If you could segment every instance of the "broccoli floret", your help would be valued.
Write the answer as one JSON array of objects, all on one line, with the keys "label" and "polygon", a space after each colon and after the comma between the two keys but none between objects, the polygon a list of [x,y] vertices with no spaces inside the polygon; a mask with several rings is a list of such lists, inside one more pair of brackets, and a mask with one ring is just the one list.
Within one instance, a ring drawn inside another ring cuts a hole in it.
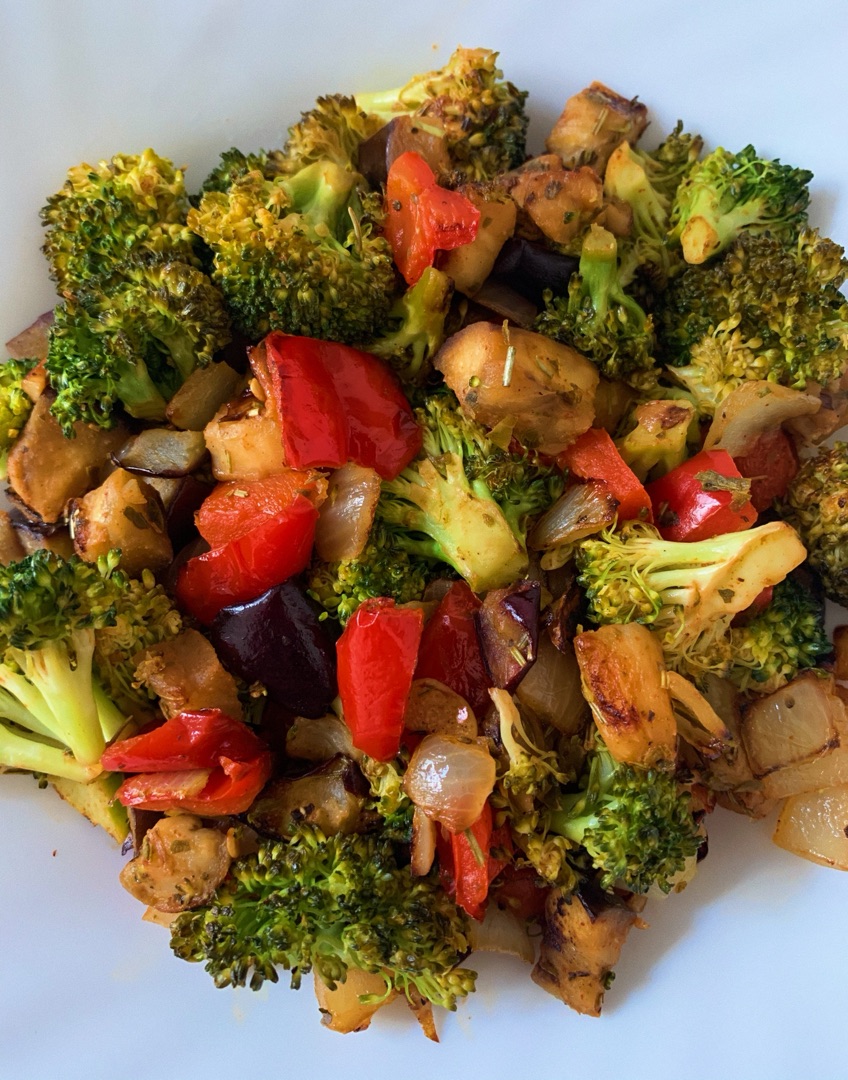
[{"label": "broccoli floret", "polygon": [[384,332],[364,347],[368,352],[387,360],[405,386],[421,386],[432,372],[432,359],[445,339],[445,322],[449,312],[454,286],[448,275],[432,267],[427,267],[419,280],[398,299],[389,313]]},{"label": "broccoli floret", "polygon": [[387,995],[393,988],[411,999],[416,996],[453,1010],[457,999],[474,989],[475,973],[458,966],[469,949],[465,918],[442,890],[435,874],[416,878],[399,862],[393,843],[379,834],[326,837],[305,827],[286,842],[262,842],[256,854],[237,859],[209,906],[182,914],[173,925],[171,943],[175,954],[182,959],[203,962],[218,987],[248,985],[256,990],[266,981],[278,981],[277,967],[291,971],[291,986],[298,989],[303,975],[313,969],[331,989],[344,980],[350,967],[385,976]]},{"label": "broccoli floret", "polygon": [[743,690],[751,689],[767,693],[779,689],[803,670],[815,667],[820,660],[831,653],[832,647],[825,628],[823,605],[812,591],[794,577],[790,576],[775,586],[771,602],[744,625],[732,626],[723,645],[729,662],[725,676]]},{"label": "broccoli floret", "polygon": [[353,344],[370,340],[381,330],[395,298],[396,278],[388,242],[374,229],[383,212],[379,195],[359,193],[357,175],[332,162],[317,162],[292,175],[268,179],[254,170],[237,179],[227,192],[209,191],[189,214],[189,224],[213,252],[212,278],[221,288],[239,332],[256,342],[272,329]]},{"label": "broccoli floret", "polygon": [[382,818],[381,828],[384,836],[398,843],[410,843],[412,838],[412,825],[414,806],[403,786],[404,773],[409,757],[408,752],[402,748],[399,758],[388,762],[380,762],[363,754],[359,760],[360,769],[368,781],[370,789],[370,806]]},{"label": "broccoli floret", "polygon": [[493,443],[485,429],[465,416],[451,393],[432,394],[415,414],[423,430],[423,452],[396,479],[384,482],[376,516],[393,528],[398,546],[416,556],[448,563],[478,592],[509,585],[527,571],[526,533],[531,518],[549,506],[561,491],[561,480],[556,470],[538,463],[531,455],[510,454]]},{"label": "broccoli floret", "polygon": [[21,382],[38,361],[27,359],[9,359],[0,365],[0,479],[5,479],[7,471],[7,463],[9,451],[21,433],[33,406],[32,400],[22,387]]},{"label": "broccoli floret", "polygon": [[272,179],[284,171],[278,150],[270,152],[263,150],[246,154],[233,146],[227,151],[221,153],[219,162],[204,181],[197,196],[193,196],[191,200],[193,206],[198,206],[205,191],[226,192],[235,182],[251,172],[258,171],[267,179]]},{"label": "broccoli floret", "polygon": [[91,565],[75,557],[65,560],[41,548],[24,559],[0,569],[0,766],[86,782],[101,772],[99,756],[126,723],[126,718],[106,693],[94,669],[97,632],[116,621],[116,599],[126,580],[114,573],[118,552]]},{"label": "broccoli floret", "polygon": [[314,562],[309,572],[308,586],[310,595],[331,615],[344,625],[363,600],[378,597],[391,597],[398,603],[405,603],[421,599],[427,584],[434,572],[432,562],[409,553],[398,545],[395,531],[378,519],[373,525],[364,549],[356,558],[332,563]]},{"label": "broccoli floret", "polygon": [[49,199],[40,216],[47,231],[43,249],[60,293],[71,297],[88,285],[90,279],[112,273],[114,268],[133,254],[142,251],[194,263],[196,239],[186,225],[188,204],[182,171],[149,149],[137,156],[119,155],[93,166],[83,163],[69,170],[67,181],[61,190]]},{"label": "broccoli floret", "polygon": [[498,54],[485,49],[460,49],[455,51],[442,69],[416,76],[400,88],[381,92],[357,94],[355,100],[359,108],[388,122],[395,116],[406,114],[433,123],[444,131],[445,145],[459,180],[488,180],[521,164],[526,157],[525,146],[528,118],[524,108],[527,94],[503,79],[496,63]]},{"label": "broccoli floret", "polygon": [[678,187],[671,213],[670,239],[680,243],[686,263],[699,264],[728,247],[743,232],[768,232],[787,243],[793,243],[806,222],[811,172],[759,157],[753,146],[749,145],[736,154],[719,147],[693,167]]},{"label": "broccoli floret", "polygon": [[578,272],[571,276],[567,296],[555,296],[545,291],[545,309],[536,319],[535,330],[573,347],[595,363],[605,377],[622,381],[645,391],[656,385],[657,375],[653,357],[655,344],[652,317],[646,314],[636,301],[625,293],[620,281],[616,240],[613,234],[594,224],[584,237]]},{"label": "broccoli floret", "polygon": [[[696,855],[704,838],[694,817],[689,793],[679,784],[674,772],[655,768],[645,769],[617,762],[599,738],[587,757],[587,765],[579,792],[562,795],[558,809],[550,815],[549,829],[585,849],[592,866],[600,873],[599,884],[604,890],[619,885],[637,894],[645,893],[654,885],[666,893],[672,888],[675,876],[684,870],[687,860]],[[579,855],[572,852],[571,857],[579,863]]]},{"label": "broccoli floret", "polygon": [[803,230],[796,243],[788,247],[781,240],[763,235],[741,237],[722,258],[704,267],[690,267],[669,286],[656,311],[660,357],[673,365],[673,374],[693,393],[702,411],[713,412],[722,399],[745,380],[767,379],[792,388],[804,389],[809,379],[821,384],[840,376],[848,365],[848,301],[839,290],[848,273],[848,262],[841,247],[812,230]]},{"label": "broccoli floret", "polygon": [[604,175],[604,193],[629,205],[632,211],[632,239],[623,253],[627,268],[622,268],[622,280],[627,281],[638,268],[657,290],[664,288],[668,280],[679,268],[682,261],[677,247],[669,243],[668,235],[671,207],[679,184],[697,162],[703,143],[702,138],[682,132],[682,124],[678,123],[677,127],[655,151],[648,152],[637,149],[625,140],[612,154]]},{"label": "broccoli floret", "polygon": [[385,121],[380,117],[364,112],[353,97],[340,95],[318,97],[314,109],[302,114],[301,120],[289,129],[288,139],[279,158],[280,171],[290,174],[318,161],[330,161],[346,169],[356,170],[356,161],[359,145],[382,128]]},{"label": "broccoli floret", "polygon": [[666,542],[652,525],[631,522],[618,532],[610,530],[581,542],[577,551],[578,580],[586,592],[588,617],[596,624],[638,622],[649,626],[659,637],[667,666],[698,678],[709,670],[724,675],[730,659],[723,645],[733,616],[746,609],[764,589],[777,584],[807,556],[795,530],[783,522],[772,522],[765,525],[696,542]]},{"label": "broccoli floret", "polygon": [[838,442],[831,449],[823,448],[812,458],[804,462],[781,503],[779,511],[786,520],[795,527],[808,550],[809,565],[820,579],[826,595],[836,603],[848,607],[848,442]]},{"label": "broccoli floret", "polygon": [[75,421],[93,422],[107,428],[115,423],[115,410],[121,406],[131,415],[142,419],[163,420],[168,400],[196,367],[208,365],[215,352],[230,341],[229,317],[221,294],[206,275],[188,263],[154,258],[138,258],[120,265],[109,277],[91,281],[84,290],[57,307],[50,333],[46,367],[56,398],[50,409],[70,437]]}]

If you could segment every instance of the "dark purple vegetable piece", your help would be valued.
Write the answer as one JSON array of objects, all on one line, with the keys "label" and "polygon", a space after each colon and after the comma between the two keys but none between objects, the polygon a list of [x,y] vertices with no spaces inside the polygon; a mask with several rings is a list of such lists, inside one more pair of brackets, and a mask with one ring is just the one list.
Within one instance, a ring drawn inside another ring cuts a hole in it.
[{"label": "dark purple vegetable piece", "polygon": [[197,536],[194,520],[195,513],[214,487],[211,483],[190,475],[180,479],[174,497],[166,506],[166,527],[174,549],[178,551]]},{"label": "dark purple vegetable piece", "polygon": [[295,715],[316,718],[324,715],[337,695],[335,648],[333,640],[318,616],[318,609],[292,581],[286,581],[251,601],[226,607],[219,612],[211,626],[211,638],[224,665],[248,682],[261,682],[266,688],[270,699]]},{"label": "dark purple vegetable piece", "polygon": [[503,589],[489,591],[475,617],[484,661],[494,686],[513,693],[537,658],[540,621],[541,586],[538,581],[526,580]]},{"label": "dark purple vegetable piece", "polygon": [[423,158],[437,176],[447,174],[451,167],[443,136],[425,128],[410,116],[400,116],[392,119],[373,135],[361,143],[358,149],[357,160],[358,169],[373,188],[385,187],[389,168],[396,158],[408,151],[416,152]]},{"label": "dark purple vegetable piece", "polygon": [[5,348],[9,356],[14,359],[42,359],[46,357],[49,337],[49,332],[54,320],[54,313],[52,309],[40,316],[27,328],[5,343]]},{"label": "dark purple vegetable piece", "polygon": [[305,822],[318,828],[327,836],[352,833],[362,825],[364,804],[369,792],[369,785],[355,761],[346,755],[338,754],[305,774],[295,777],[279,777],[269,782],[252,805],[246,816],[248,823],[263,835],[284,838],[290,835],[292,826]]},{"label": "dark purple vegetable piece", "polygon": [[578,259],[550,249],[523,238],[511,238],[503,245],[489,279],[505,284],[540,306],[544,304],[543,293],[549,288],[555,295],[567,295],[569,281],[579,264]]}]

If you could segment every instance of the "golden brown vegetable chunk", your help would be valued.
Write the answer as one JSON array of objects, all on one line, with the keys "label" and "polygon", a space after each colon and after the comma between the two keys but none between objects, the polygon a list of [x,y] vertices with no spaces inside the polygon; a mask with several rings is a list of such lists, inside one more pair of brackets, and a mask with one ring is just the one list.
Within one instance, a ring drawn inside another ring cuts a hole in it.
[{"label": "golden brown vegetable chunk", "polygon": [[568,99],[546,142],[547,150],[559,155],[566,167],[573,168],[583,165],[590,165],[602,175],[612,151],[625,139],[632,145],[636,143],[648,124],[647,108],[636,99],[628,99],[595,80],[585,89]]},{"label": "golden brown vegetable chunk", "polygon": [[581,235],[589,223],[593,222],[604,207],[603,184],[595,169],[587,167],[572,169],[551,166],[550,158],[541,158],[515,173],[511,186],[512,199],[545,237],[557,244],[565,245]]},{"label": "golden brown vegetable chunk", "polygon": [[20,538],[13,525],[9,514],[5,511],[0,511],[0,564],[6,565],[24,558],[27,552]]},{"label": "golden brown vegetable chunk", "polygon": [[542,940],[539,957],[531,977],[541,987],[580,1013],[599,1017],[610,974],[619,958],[623,944],[631,928],[639,922],[638,915],[626,906],[614,904],[601,894],[577,892],[568,898],[559,890],[552,890],[547,900],[543,920]]},{"label": "golden brown vegetable chunk", "polygon": [[184,814],[161,819],[146,832],[138,853],[122,870],[118,880],[136,899],[162,912],[178,912],[197,907],[207,902],[224,879],[229,869],[231,858],[227,850],[226,834],[218,829],[204,827],[200,819],[192,815]]},{"label": "golden brown vegetable chunk", "polygon": [[575,637],[574,646],[581,673],[584,694],[590,705],[600,734],[613,757],[618,761],[643,766],[673,762],[676,756],[677,724],[669,693],[663,684],[664,663],[660,645],[648,629],[637,623],[606,625]]},{"label": "golden brown vegetable chunk", "polygon": [[144,650],[139,656],[135,678],[155,693],[166,716],[171,716],[181,711],[216,708],[236,719],[242,719],[243,711],[238,697],[235,679],[222,665],[212,645],[202,634],[193,629],[186,629],[175,637]]},{"label": "golden brown vegetable chunk", "polygon": [[114,549],[121,549],[120,567],[131,576],[138,578],[146,568],[156,573],[166,569],[173,560],[173,550],[166,528],[161,500],[155,489],[144,480],[122,469],[115,469],[101,485],[70,504],[70,521],[75,550],[85,560],[92,561]]},{"label": "golden brown vegetable chunk", "polygon": [[[386,994],[386,980],[381,974],[367,972],[354,968],[349,968],[344,982],[337,983],[334,989],[330,989],[315,971],[314,978],[315,993],[324,1026],[330,1030],[344,1034],[364,1030],[368,1027],[374,1014],[383,1006],[396,997],[396,992],[392,991]],[[378,1000],[363,1003],[360,998],[371,995]]]},{"label": "golden brown vegetable chunk", "polygon": [[126,430],[120,427],[110,430],[80,423],[75,424],[75,438],[65,438],[58,423],[50,413],[50,398],[43,394],[35,404],[22,433],[10,451],[8,461],[8,481],[15,495],[31,510],[45,522],[54,523],[61,519],[70,500],[81,496],[95,486],[113,451],[117,450],[126,440]]},{"label": "golden brown vegetable chunk", "polygon": [[557,455],[593,424],[594,397],[598,382],[597,369],[581,354],[540,334],[512,327],[506,328],[487,322],[476,322],[449,338],[437,355],[435,363],[468,415],[489,429],[504,421],[510,423],[515,436],[523,445],[547,454]]},{"label": "golden brown vegetable chunk", "polygon": [[487,199],[471,187],[462,189],[463,194],[480,210],[480,220],[476,237],[471,243],[463,245],[443,254],[438,267],[451,277],[457,290],[467,296],[475,296],[490,274],[503,245],[513,235],[518,210],[512,200]]}]

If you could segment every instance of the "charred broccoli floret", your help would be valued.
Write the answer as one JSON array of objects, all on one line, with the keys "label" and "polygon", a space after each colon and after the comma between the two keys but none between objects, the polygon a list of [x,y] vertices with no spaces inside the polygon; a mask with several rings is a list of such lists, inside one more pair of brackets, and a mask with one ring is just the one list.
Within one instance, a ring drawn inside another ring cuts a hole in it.
[{"label": "charred broccoli floret", "polygon": [[237,148],[233,147],[221,153],[219,162],[206,178],[201,186],[199,194],[191,199],[192,206],[198,206],[204,193],[209,192],[227,192],[235,182],[251,172],[258,171],[267,179],[272,179],[283,172],[280,151],[259,151],[245,154]]},{"label": "charred broccoli floret", "polygon": [[828,597],[836,603],[848,606],[848,442],[838,442],[831,449],[821,448],[816,456],[804,462],[781,504],[780,512],[797,530],[808,551],[809,566],[816,572]]},{"label": "charred broccoli floret", "polygon": [[687,263],[699,264],[728,247],[743,232],[768,232],[784,242],[793,243],[806,222],[811,172],[760,157],[753,146],[749,145],[736,154],[719,147],[693,167],[678,187],[672,208],[670,238],[680,244]]},{"label": "charred broccoli floret", "polygon": [[554,297],[545,292],[545,310],[538,316],[535,327],[538,331],[573,347],[595,363],[605,377],[626,382],[637,388],[648,389],[656,385],[657,372],[653,357],[655,345],[652,319],[621,286],[616,241],[613,233],[593,224],[584,238],[578,272],[571,276],[567,296]]},{"label": "charred broccoli floret", "polygon": [[767,235],[741,237],[722,258],[703,267],[691,267],[672,283],[655,311],[661,357],[674,366],[674,375],[692,392],[702,410],[712,412],[723,398],[745,380],[770,380],[795,389],[804,389],[809,379],[823,385],[848,368],[848,301],[840,291],[848,270],[843,248],[812,230],[804,230],[792,246]]},{"label": "charred broccoli floret", "polygon": [[260,171],[252,171],[237,179],[226,192],[208,191],[189,215],[189,226],[207,243],[213,252],[212,279],[221,287],[237,328],[249,339],[257,341],[272,329],[348,343],[368,342],[382,328],[395,297],[396,279],[388,243],[373,227],[383,214],[379,196],[359,192],[356,175],[332,162],[318,161],[290,176],[266,179]]},{"label": "charred broccoli floret", "polygon": [[618,532],[610,530],[581,542],[577,551],[578,580],[586,592],[589,619],[597,624],[638,622],[646,625],[659,635],[667,667],[698,677],[708,671],[724,674],[732,661],[724,642],[733,616],[746,609],[764,589],[776,584],[805,559],[806,553],[794,529],[783,522],[772,522],[755,528],[695,542],[664,541],[653,526],[631,522]]},{"label": "charred broccoli floret", "polygon": [[230,339],[229,317],[221,294],[206,275],[188,263],[154,258],[140,258],[124,263],[107,277],[92,280],[86,288],[57,307],[50,335],[46,367],[56,398],[50,409],[69,436],[76,420],[112,427],[116,408],[123,407],[132,417],[163,420],[168,400],[197,366],[205,366]]},{"label": "charred broccoli floret", "polygon": [[360,144],[384,126],[384,120],[378,116],[364,112],[353,97],[338,95],[319,96],[313,109],[302,114],[300,121],[289,129],[288,138],[278,162],[281,171],[290,174],[318,161],[330,161],[343,168],[356,170],[357,152]]},{"label": "charred broccoli floret", "polygon": [[136,253],[147,252],[173,259],[195,262],[196,239],[186,225],[188,204],[182,172],[149,148],[140,155],[118,155],[94,166],[84,163],[70,169],[64,187],[49,199],[41,214],[47,232],[43,249],[60,293],[71,297],[88,286],[91,278],[111,274],[116,266]]},{"label": "charred broccoli floret", "polygon": [[494,444],[484,428],[464,416],[452,394],[441,393],[430,396],[416,414],[423,431],[423,452],[393,480],[384,482],[376,516],[394,529],[397,546],[416,556],[448,563],[477,591],[506,586],[527,570],[526,533],[531,518],[549,506],[561,491],[561,481],[555,469],[539,464],[531,455],[513,455]]},{"label": "charred broccoli floret", "polygon": [[392,842],[379,834],[326,837],[305,827],[287,841],[262,843],[257,853],[237,859],[209,905],[181,915],[173,925],[171,943],[175,954],[184,960],[202,962],[218,987],[248,985],[253,989],[278,980],[277,968],[290,970],[292,987],[299,988],[303,975],[313,969],[331,989],[344,980],[350,967],[385,976],[387,994],[394,990],[412,999],[418,996],[449,1009],[474,988],[475,973],[458,966],[469,949],[465,919],[441,888],[435,874],[413,878],[408,867],[401,864]]},{"label": "charred broccoli floret", "polygon": [[21,360],[9,359],[0,365],[0,480],[6,476],[8,454],[23,429],[33,406],[32,400],[22,387],[22,381],[35,364],[36,360]]},{"label": "charred broccoli floret", "polygon": [[442,69],[416,76],[400,88],[380,92],[357,94],[355,100],[360,109],[387,122],[396,116],[404,114],[432,122],[435,127],[444,131],[445,145],[458,178],[464,180],[487,180],[522,163],[525,158],[525,144],[528,121],[524,106],[527,94],[503,79],[496,63],[498,54],[485,49],[460,49],[455,51]]}]

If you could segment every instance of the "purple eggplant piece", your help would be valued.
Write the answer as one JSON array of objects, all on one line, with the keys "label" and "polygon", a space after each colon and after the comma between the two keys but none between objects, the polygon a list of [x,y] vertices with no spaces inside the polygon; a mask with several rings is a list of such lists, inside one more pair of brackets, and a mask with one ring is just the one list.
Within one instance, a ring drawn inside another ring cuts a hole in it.
[{"label": "purple eggplant piece", "polygon": [[270,699],[295,715],[314,718],[325,715],[337,694],[335,645],[324,624],[319,621],[317,606],[292,581],[286,581],[251,601],[226,607],[219,612],[211,626],[211,637],[224,665],[248,682],[261,682],[266,688]]},{"label": "purple eggplant piece", "polygon": [[556,295],[567,295],[570,277],[578,269],[579,263],[577,258],[563,254],[522,238],[511,238],[503,245],[489,279],[508,285],[517,292],[541,307],[544,303],[543,293],[548,288]]},{"label": "purple eggplant piece", "polygon": [[475,614],[476,624],[484,661],[494,686],[513,692],[536,660],[540,626],[541,585],[538,581],[526,580],[503,589],[493,590],[486,595],[482,607]]},{"label": "purple eggplant piece", "polygon": [[360,144],[357,153],[358,170],[375,190],[385,186],[389,169],[394,160],[405,152],[412,151],[420,155],[438,177],[451,171],[451,165],[444,138],[409,116],[398,116],[388,122],[374,134]]}]

